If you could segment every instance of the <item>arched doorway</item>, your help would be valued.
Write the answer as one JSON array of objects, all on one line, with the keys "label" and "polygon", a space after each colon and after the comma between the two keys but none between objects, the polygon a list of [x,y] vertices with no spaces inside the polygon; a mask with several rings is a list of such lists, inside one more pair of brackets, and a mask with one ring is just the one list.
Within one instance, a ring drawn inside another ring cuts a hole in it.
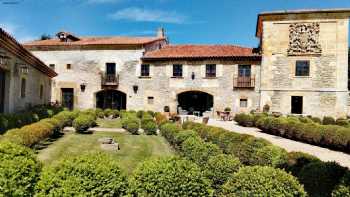
[{"label": "arched doorway", "polygon": [[112,109],[116,109],[120,110],[122,109],[126,109],[126,94],[122,92],[115,90],[102,90],[96,94],[96,107],[98,108],[105,109],[109,108]]},{"label": "arched doorway", "polygon": [[201,115],[205,112],[207,111],[211,111],[211,110],[213,106],[213,96],[207,93],[199,91],[189,91],[178,94],[177,98],[178,102],[178,113],[181,109],[182,113],[185,113],[191,115],[197,112]]}]

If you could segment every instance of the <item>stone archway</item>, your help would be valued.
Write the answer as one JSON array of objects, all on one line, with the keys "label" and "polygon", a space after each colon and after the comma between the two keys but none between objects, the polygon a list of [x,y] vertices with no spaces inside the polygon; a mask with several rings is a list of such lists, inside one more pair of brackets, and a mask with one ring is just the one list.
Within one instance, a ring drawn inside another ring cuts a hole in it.
[{"label": "stone archway", "polygon": [[178,106],[178,113],[182,114],[180,112],[182,109],[182,113],[186,113],[190,115],[195,114],[193,113],[198,112],[201,116],[204,112],[209,111],[211,111],[213,107],[214,103],[214,99],[213,95],[200,91],[186,91],[181,93],[180,92],[177,96]]},{"label": "stone archway", "polygon": [[105,109],[109,108],[112,109],[116,109],[120,110],[122,109],[126,109],[126,103],[127,95],[124,93],[120,91],[116,90],[103,90],[96,93],[96,107],[98,108]]}]

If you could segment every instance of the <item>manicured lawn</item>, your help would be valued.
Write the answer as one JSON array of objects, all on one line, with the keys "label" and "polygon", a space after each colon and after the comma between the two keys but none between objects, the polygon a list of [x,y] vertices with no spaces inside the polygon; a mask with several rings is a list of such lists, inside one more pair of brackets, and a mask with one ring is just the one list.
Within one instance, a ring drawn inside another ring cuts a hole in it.
[{"label": "manicured lawn", "polygon": [[[159,136],[136,135],[132,135],[128,133],[106,132],[96,132],[93,134],[78,134],[72,132],[64,134],[66,135],[54,142],[46,148],[38,151],[38,158],[46,165],[50,165],[67,156],[73,155],[79,155],[86,152],[93,151],[101,151],[105,152],[118,161],[122,169],[124,169],[126,173],[131,174],[132,172],[139,163],[149,158],[154,157],[170,156],[175,154],[175,153],[163,137]],[[106,151],[101,149],[98,139],[103,137],[112,137],[120,144],[120,151]]]},{"label": "manicured lawn", "polygon": [[111,119],[113,120],[107,119],[97,119],[97,123],[99,127],[106,128],[119,128],[123,127],[121,125],[121,119],[119,118],[117,119]]}]

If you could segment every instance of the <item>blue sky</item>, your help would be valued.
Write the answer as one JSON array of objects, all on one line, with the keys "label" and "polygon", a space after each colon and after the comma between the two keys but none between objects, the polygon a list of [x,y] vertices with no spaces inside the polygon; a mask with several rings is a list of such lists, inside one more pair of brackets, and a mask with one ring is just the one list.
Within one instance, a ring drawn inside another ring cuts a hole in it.
[{"label": "blue sky", "polygon": [[63,30],[75,33],[77,35],[100,35],[150,36],[155,34],[157,27],[165,27],[171,43],[178,44],[188,43],[199,44],[236,44],[254,47],[258,45],[254,35],[256,26],[257,14],[264,11],[269,11],[291,9],[320,8],[350,8],[350,0],[231,0],[0,0],[0,25],[21,41],[25,41],[39,38],[43,33],[53,35],[57,32]]}]

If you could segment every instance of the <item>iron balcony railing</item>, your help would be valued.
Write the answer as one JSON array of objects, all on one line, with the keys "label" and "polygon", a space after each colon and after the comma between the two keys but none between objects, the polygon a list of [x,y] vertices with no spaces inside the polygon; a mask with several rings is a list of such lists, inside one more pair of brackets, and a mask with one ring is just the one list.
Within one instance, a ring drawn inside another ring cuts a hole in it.
[{"label": "iron balcony railing", "polygon": [[255,86],[255,77],[245,77],[247,76],[242,77],[238,76],[240,77],[236,77],[234,78],[234,82],[233,84],[234,88],[254,88]]},{"label": "iron balcony railing", "polygon": [[103,75],[102,76],[102,85],[109,86],[107,85],[115,86],[119,84],[119,75],[117,74],[105,74]]}]

